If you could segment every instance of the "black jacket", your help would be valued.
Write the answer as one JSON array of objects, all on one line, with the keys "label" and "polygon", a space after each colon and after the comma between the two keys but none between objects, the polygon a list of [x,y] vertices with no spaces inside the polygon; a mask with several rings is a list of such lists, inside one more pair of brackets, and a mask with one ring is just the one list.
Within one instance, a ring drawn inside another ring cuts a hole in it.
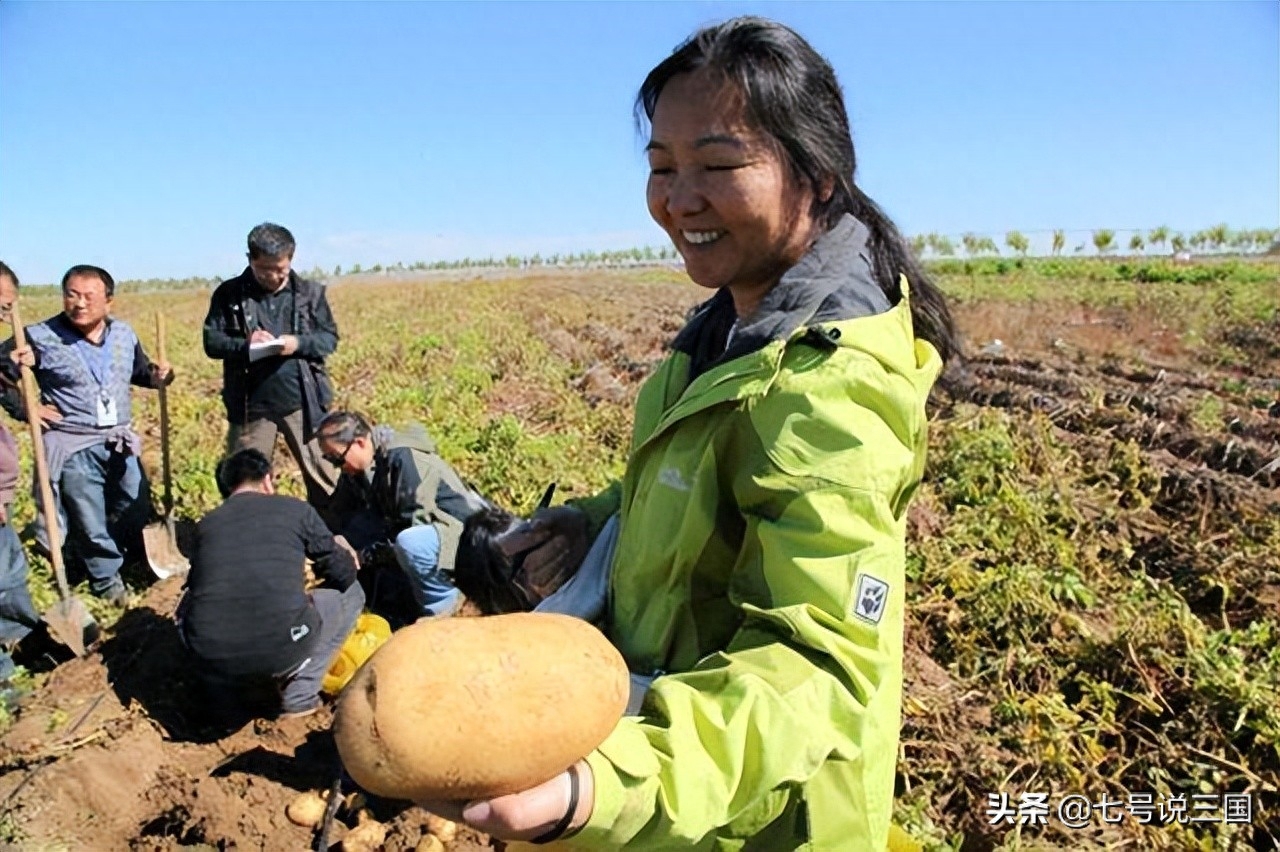
[{"label": "black jacket", "polygon": [[197,524],[196,546],[183,605],[182,628],[187,646],[211,669],[230,676],[283,674],[312,653],[321,628],[318,612],[304,590],[304,559],[311,558],[313,573],[327,586],[344,592],[356,579],[356,565],[346,550],[336,546],[333,537],[313,507],[293,497],[246,492],[233,495]]},{"label": "black jacket", "polygon": [[[373,430],[374,460],[370,474],[341,474],[327,510],[334,532],[340,532],[355,546],[362,548],[377,541],[393,542],[398,533],[414,525],[434,524],[440,538],[439,567],[447,572],[453,570],[457,548],[465,519],[488,505],[438,453],[434,440],[421,424],[411,424],[397,431],[381,425]],[[366,529],[370,516],[376,517],[377,532]]]},{"label": "black jacket", "polygon": [[[309,436],[332,401],[332,391],[323,360],[337,349],[338,331],[322,285],[303,279],[291,270],[289,283],[276,294],[268,294],[258,283],[248,267],[240,276],[223,282],[213,293],[203,329],[205,355],[223,361],[224,382],[222,396],[229,423],[244,423],[249,419],[268,415],[285,416],[301,409],[306,413],[306,431]],[[248,337],[259,327],[278,335],[295,334],[299,342],[297,351],[290,357],[274,356],[250,363],[248,355]],[[279,323],[272,320],[272,305],[284,304]]]}]

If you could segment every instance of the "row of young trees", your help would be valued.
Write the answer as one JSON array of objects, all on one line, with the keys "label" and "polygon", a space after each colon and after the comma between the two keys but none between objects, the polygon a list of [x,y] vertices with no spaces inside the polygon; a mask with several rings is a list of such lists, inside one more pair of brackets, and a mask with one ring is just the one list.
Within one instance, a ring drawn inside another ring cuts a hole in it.
[{"label": "row of young trees", "polygon": [[[1128,252],[1142,255],[1149,249],[1161,251],[1166,247],[1173,254],[1186,251],[1217,253],[1246,253],[1267,251],[1280,241],[1280,230],[1264,229],[1249,229],[1233,230],[1223,223],[1188,235],[1174,231],[1165,225],[1146,232],[1136,231],[1130,233],[1127,243]],[[910,242],[917,256],[951,257],[956,255],[956,245],[950,237],[931,233],[912,237]],[[1000,254],[1000,248],[990,236],[966,233],[959,240],[965,254],[972,257]],[[1099,229],[1091,232],[1090,240],[1098,255],[1108,256],[1122,247],[1114,229]],[[1005,233],[1004,244],[1015,254],[1025,258],[1031,247],[1031,240],[1022,232],[1014,230]],[[1049,252],[1058,257],[1065,249],[1067,240],[1066,231],[1059,229],[1052,232]],[[1073,249],[1073,254],[1083,254],[1087,249],[1087,244],[1081,241]]]},{"label": "row of young trees", "polygon": [[[673,245],[658,247],[648,246],[625,249],[525,256],[470,258],[363,266],[357,263],[347,268],[337,264],[332,270],[315,267],[301,274],[314,280],[324,280],[348,275],[391,274],[438,270],[611,267],[676,263],[678,255]],[[1280,230],[1262,229],[1233,230],[1224,224],[1186,235],[1163,226],[1146,231],[1128,232],[1127,248],[1131,254],[1168,250],[1174,254],[1184,251],[1243,254],[1268,251],[1280,244]],[[966,233],[957,241],[945,235],[931,233],[912,236],[909,241],[918,257],[953,258],[961,251],[968,257],[999,256],[1002,249],[991,236]],[[221,277],[192,277],[184,279],[154,279],[120,282],[121,289],[129,291],[177,290],[216,286]],[[1090,231],[1089,240],[1098,256],[1109,256],[1120,250],[1122,244],[1113,228]],[[1004,234],[1003,245],[1018,257],[1026,257],[1032,248],[1032,239],[1022,232],[1015,230]],[[1066,248],[1067,232],[1063,230],[1042,233],[1050,236],[1048,247],[1052,256],[1060,256]],[[1089,244],[1081,241],[1071,249],[1074,255],[1085,254]]]},{"label": "row of young trees", "polygon": [[[676,262],[679,256],[672,245],[660,247],[647,246],[628,249],[542,255],[468,258],[361,267],[360,263],[344,269],[340,264],[330,272],[318,269],[311,271],[317,277],[339,277],[346,274],[385,274],[403,272],[481,268],[508,268],[621,266]],[[1164,226],[1145,231],[1128,232],[1127,247],[1131,254],[1153,252],[1239,253],[1243,254],[1267,251],[1280,240],[1280,229],[1233,229],[1221,224],[1187,235]],[[967,233],[955,240],[945,235],[931,233],[912,236],[909,241],[918,257],[955,257],[959,251],[970,257],[1001,255],[1001,247],[992,236]],[[1121,250],[1122,242],[1113,228],[1090,231],[1089,242],[1078,242],[1071,250],[1076,255],[1087,253],[1090,242],[1097,255],[1108,256]],[[1033,240],[1021,231],[1013,230],[1004,235],[1003,243],[1015,256],[1026,257],[1031,250]],[[1060,257],[1067,248],[1067,231],[1059,229],[1052,232],[1048,241],[1049,254]]]},{"label": "row of young trees", "polygon": [[[391,265],[376,264],[366,268],[357,263],[345,270],[340,264],[331,271],[333,277],[351,274],[385,273],[480,268],[586,267],[597,266],[622,266],[674,262],[678,256],[674,246],[657,247],[644,246],[618,250],[586,251],[579,253],[555,253],[544,256],[540,252],[528,257],[509,254],[504,257],[464,258],[456,260],[420,261],[409,264],[401,262]],[[327,277],[329,273],[320,270],[317,277]]]}]

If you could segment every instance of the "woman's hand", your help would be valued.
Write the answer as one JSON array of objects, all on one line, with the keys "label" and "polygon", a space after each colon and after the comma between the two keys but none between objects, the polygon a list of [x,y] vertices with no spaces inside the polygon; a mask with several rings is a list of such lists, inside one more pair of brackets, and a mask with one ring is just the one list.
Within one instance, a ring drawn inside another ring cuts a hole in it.
[{"label": "woman's hand", "polygon": [[[580,828],[588,821],[594,807],[594,785],[592,772],[586,761],[581,761],[548,781],[524,791],[495,798],[463,802],[418,802],[426,810],[451,820],[458,821],[498,839],[529,841],[538,839],[559,827],[556,837]],[[571,772],[577,776],[577,795],[575,800]]]}]

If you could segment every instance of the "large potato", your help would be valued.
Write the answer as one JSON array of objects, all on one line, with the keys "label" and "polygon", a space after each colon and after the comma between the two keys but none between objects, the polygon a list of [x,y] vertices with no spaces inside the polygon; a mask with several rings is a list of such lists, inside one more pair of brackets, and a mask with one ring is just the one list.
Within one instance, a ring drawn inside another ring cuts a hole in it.
[{"label": "large potato", "polygon": [[343,692],[332,724],[337,746],[350,777],[370,792],[395,799],[426,800],[486,798],[516,792],[550,779],[600,744],[624,713],[629,693],[629,673],[619,653],[596,628],[577,618],[547,613],[518,613],[476,618],[446,618],[420,622],[398,632],[370,658]]}]

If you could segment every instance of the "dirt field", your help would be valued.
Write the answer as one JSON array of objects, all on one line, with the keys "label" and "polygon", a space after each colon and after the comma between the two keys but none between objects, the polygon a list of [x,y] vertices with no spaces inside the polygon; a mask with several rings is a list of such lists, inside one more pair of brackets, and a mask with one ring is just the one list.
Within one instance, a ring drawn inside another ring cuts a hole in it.
[{"label": "dirt field", "polygon": [[[1055,511],[1071,516],[1064,541],[1117,572],[1174,590],[1199,625],[1214,631],[1280,624],[1280,464],[1280,317],[1232,326],[1216,341],[1248,356],[1245,363],[1224,363],[1178,328],[1139,308],[967,300],[956,309],[974,356],[939,382],[932,404],[942,454],[990,423],[1033,423],[1026,441],[1048,440],[1053,450],[1023,462],[1052,493],[1055,478],[1065,482]],[[54,668],[0,738],[0,836],[20,837],[8,848],[28,850],[297,850],[314,848],[314,834],[287,821],[284,806],[302,791],[328,788],[338,769],[327,728],[331,711],[287,722],[255,722],[228,734],[211,727],[185,699],[190,684],[171,617],[180,589],[173,580],[152,586],[116,623],[95,653]],[[900,796],[926,789],[917,824],[934,826],[930,848],[1191,848],[1189,836],[1104,826],[1074,834],[1048,831],[1034,841],[985,818],[986,795],[1004,779],[1016,788],[1071,787],[1072,771],[1132,784],[1143,765],[1197,757],[1178,748],[1212,752],[1224,788],[1252,790],[1259,813],[1248,831],[1220,834],[1211,849],[1271,849],[1280,835],[1280,749],[1270,728],[1221,720],[1223,698],[1209,698],[1183,662],[1159,669],[1157,656],[1129,634],[1123,601],[1089,604],[1086,593],[1055,599],[1085,626],[1074,626],[1050,611],[1034,640],[1049,648],[1065,628],[1087,631],[1079,665],[1127,694],[1144,693],[1139,706],[1112,708],[1114,730],[1097,733],[1097,767],[1090,767],[1079,734],[1034,751],[1022,749],[1015,720],[986,663],[1005,654],[1003,680],[1035,694],[1036,663],[1017,660],[1015,643],[972,651],[966,643],[987,629],[949,593],[921,577],[910,595]],[[616,323],[554,307],[593,299],[586,277],[567,282],[532,278],[507,305],[569,369],[572,393],[596,412],[623,420],[632,396],[698,292],[674,285],[619,306]],[[925,572],[947,569],[941,555],[970,535],[964,499],[948,497],[948,468],[931,469],[931,484],[912,511],[912,548]],[[533,435],[554,433],[559,389],[529,381],[527,364],[496,373],[482,392],[487,417],[513,416]],[[373,801],[372,812],[390,825],[386,850],[412,850],[424,831],[425,813],[402,803]],[[1070,698],[1078,675],[1040,662],[1041,676]],[[1172,720],[1226,731],[1212,742],[1170,727]],[[1100,601],[1109,579],[1079,569],[1080,582]],[[465,831],[449,850],[488,848],[486,839]],[[615,450],[623,430],[598,428],[599,447]],[[333,295],[339,318],[357,294],[339,289]],[[344,367],[347,383],[366,388],[354,361]],[[1273,692],[1229,706],[1264,707]],[[1008,630],[1040,629],[1034,613]],[[336,842],[354,816],[344,811],[332,838]],[[1052,769],[1054,754],[1080,766]],[[1089,719],[1088,701],[1067,702]],[[1270,670],[1258,682],[1267,690],[1276,673]]]}]

